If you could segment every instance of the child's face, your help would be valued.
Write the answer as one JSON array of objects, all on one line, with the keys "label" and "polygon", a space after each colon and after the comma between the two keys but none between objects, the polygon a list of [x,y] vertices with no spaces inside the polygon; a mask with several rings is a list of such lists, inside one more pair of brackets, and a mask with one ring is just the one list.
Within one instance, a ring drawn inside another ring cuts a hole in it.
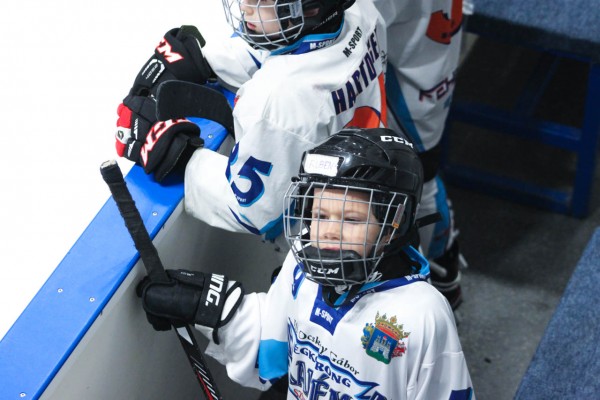
[{"label": "child's face", "polygon": [[363,257],[369,253],[376,242],[381,230],[381,225],[370,210],[369,203],[369,195],[363,192],[355,191],[347,191],[336,189],[315,189],[312,211],[312,222],[310,232],[310,237],[312,245],[321,249],[334,250],[353,250]]},{"label": "child's face", "polygon": [[243,0],[240,2],[242,11],[244,14],[244,21],[248,29],[256,33],[273,34],[281,32],[282,27],[280,26],[275,9],[275,0]]}]

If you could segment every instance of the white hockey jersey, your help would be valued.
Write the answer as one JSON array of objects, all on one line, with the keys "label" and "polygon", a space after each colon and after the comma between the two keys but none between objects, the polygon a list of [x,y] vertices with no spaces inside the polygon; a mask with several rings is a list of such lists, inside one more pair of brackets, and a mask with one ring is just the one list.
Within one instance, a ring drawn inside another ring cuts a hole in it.
[{"label": "white hockey jersey", "polygon": [[346,11],[343,24],[339,31],[330,35],[312,35],[305,38],[289,54],[273,55],[240,47],[241,39],[236,37],[226,44],[207,44],[203,51],[207,60],[222,80],[233,86],[239,85],[233,114],[235,127],[236,144],[228,157],[203,149],[196,151],[186,167],[185,182],[185,208],[191,215],[219,228],[263,235],[268,239],[276,238],[281,232],[283,196],[293,176],[297,175],[303,151],[314,147],[332,134],[347,126],[355,126],[367,128],[384,126],[386,118],[384,79],[386,38],[382,19],[370,0],[360,0]]},{"label": "white hockey jersey", "polygon": [[281,271],[268,293],[255,293],[246,295],[233,319],[219,331],[220,346],[210,342],[206,353],[225,365],[230,378],[243,385],[266,390],[272,381],[287,374],[289,378],[288,399],[379,399],[441,399],[474,399],[472,384],[458,337],[451,309],[444,297],[427,282],[428,264],[415,249],[407,248],[408,255],[424,266],[419,274],[391,280],[366,284],[357,295],[346,304],[336,308],[331,307],[322,300],[321,287],[307,279],[290,252]]},{"label": "white hockey jersey", "polygon": [[463,16],[463,0],[372,0],[386,21],[388,40],[388,61],[386,77],[386,85],[388,97],[390,128],[396,129],[396,122],[404,127],[419,152],[431,149],[441,139],[452,96],[460,54]]}]

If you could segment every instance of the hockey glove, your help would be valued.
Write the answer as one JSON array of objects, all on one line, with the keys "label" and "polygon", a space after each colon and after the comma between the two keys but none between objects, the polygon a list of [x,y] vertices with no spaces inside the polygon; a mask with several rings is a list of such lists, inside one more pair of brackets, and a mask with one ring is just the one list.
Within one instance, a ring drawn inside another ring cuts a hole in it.
[{"label": "hockey glove", "polygon": [[205,42],[198,30],[192,26],[184,26],[168,31],[155,50],[154,55],[150,58],[137,75],[133,86],[128,95],[119,106],[117,111],[119,116],[117,123],[116,144],[117,154],[139,164],[139,151],[151,126],[157,121],[156,112],[156,96],[159,84],[167,80],[180,80],[202,84],[215,77],[214,73],[202,55],[201,48]]},{"label": "hockey glove", "polygon": [[156,48],[154,54],[140,70],[130,91],[129,95],[140,96],[156,95],[157,88],[160,83],[167,80],[180,80],[202,84],[216,76],[202,54],[201,49],[204,45],[205,41],[196,27],[184,25],[180,28],[173,29],[167,32]]},{"label": "hockey glove", "polygon": [[155,180],[160,182],[170,173],[183,173],[186,165],[195,150],[203,146],[203,139],[199,137],[200,133],[200,128],[195,124],[186,119],[173,119],[166,121],[159,121],[152,126],[145,139],[145,142],[141,143],[139,150],[139,162],[144,167],[144,171],[149,174],[154,173]]},{"label": "hockey glove", "polygon": [[167,270],[169,282],[151,282],[148,277],[144,278],[136,288],[137,295],[142,298],[142,303],[148,319],[156,331],[169,330],[172,323],[176,327],[188,324],[195,324],[213,329],[213,341],[218,344],[218,328],[229,322],[241,302],[244,292],[241,284],[229,281],[225,276],[217,274],[207,274],[200,272],[183,270]]}]

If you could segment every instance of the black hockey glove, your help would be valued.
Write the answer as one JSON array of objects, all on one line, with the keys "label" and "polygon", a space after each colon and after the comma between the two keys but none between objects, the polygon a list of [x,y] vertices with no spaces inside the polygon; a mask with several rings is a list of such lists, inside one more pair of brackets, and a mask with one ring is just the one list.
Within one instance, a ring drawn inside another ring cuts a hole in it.
[{"label": "black hockey glove", "polygon": [[170,282],[151,282],[147,276],[139,283],[136,289],[137,295],[142,298],[142,303],[148,319],[156,331],[169,330],[172,323],[176,327],[188,324],[195,324],[207,327],[213,328],[213,340],[218,344],[218,328],[226,324],[231,318],[241,302],[244,293],[241,284],[229,281],[225,276],[217,274],[207,274],[200,272],[183,270],[166,270]]},{"label": "black hockey glove", "polygon": [[214,73],[202,54],[201,47],[205,46],[205,41],[196,27],[185,25],[179,28],[172,29],[166,33],[155,49],[154,55],[149,59],[139,72],[129,94],[135,96],[143,96],[156,95],[157,88],[160,83],[167,80],[180,80],[202,84],[215,77]]},{"label": "black hockey glove", "polygon": [[183,173],[186,165],[195,150],[203,146],[204,140],[199,137],[200,133],[200,128],[194,123],[184,118],[179,119],[173,119],[166,121],[158,121],[151,127],[145,141],[141,145],[139,152],[139,163],[144,167],[144,171],[149,174],[154,173],[155,181],[161,182],[169,173]]},{"label": "black hockey glove", "polygon": [[117,112],[119,117],[117,121],[116,146],[117,154],[139,164],[139,151],[151,126],[157,121],[156,112],[156,94],[160,83],[167,80],[180,80],[202,84],[215,77],[214,73],[202,55],[201,48],[205,42],[198,30],[192,26],[184,26],[168,31],[156,48],[154,54],[147,62],[139,72],[129,93],[118,107]]}]

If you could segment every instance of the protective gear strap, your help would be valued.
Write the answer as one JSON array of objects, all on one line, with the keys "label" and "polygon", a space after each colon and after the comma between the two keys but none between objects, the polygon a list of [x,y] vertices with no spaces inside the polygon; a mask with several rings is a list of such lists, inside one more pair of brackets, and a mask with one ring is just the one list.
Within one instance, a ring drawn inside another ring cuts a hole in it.
[{"label": "protective gear strap", "polygon": [[226,292],[228,284],[228,280],[224,275],[216,274],[204,274],[204,285],[198,306],[194,318],[193,322],[197,324],[214,328],[218,326],[221,318],[221,314],[226,300]]},{"label": "protective gear strap", "polygon": [[418,153],[419,158],[422,164],[424,173],[423,182],[429,181],[435,178],[438,173],[441,163],[441,147],[439,143],[437,145],[426,151]]},{"label": "protective gear strap", "polygon": [[436,223],[437,222],[441,220],[442,218],[441,214],[438,212],[437,212],[418,218],[415,222],[416,227],[417,225],[417,229],[421,227]]},{"label": "protective gear strap", "polygon": [[406,254],[406,251],[400,251],[390,255],[385,255],[375,270],[381,274],[380,280],[389,280],[398,278],[413,274],[418,273],[421,268],[421,264],[413,260]]},{"label": "protective gear strap", "polygon": [[223,307],[221,311],[219,324],[214,327],[212,334],[213,342],[218,345],[220,342],[218,335],[219,328],[229,323],[235,314],[236,311],[239,307],[244,297],[245,292],[240,282],[234,282],[229,285]]},{"label": "protective gear strap", "polygon": [[403,251],[403,246],[410,245],[418,249],[420,243],[419,228],[435,223],[441,220],[443,216],[438,212],[416,219],[414,224],[405,235],[398,239],[393,239],[385,249],[385,255],[389,256],[397,254]]},{"label": "protective gear strap", "polygon": [[[333,308],[338,308],[343,306],[349,303],[359,292],[362,287],[362,284],[356,284],[348,287],[346,292],[338,293],[335,286],[322,286],[322,297],[325,303],[329,306]],[[337,302],[340,297],[345,294],[346,294],[345,298],[338,305]]]}]

